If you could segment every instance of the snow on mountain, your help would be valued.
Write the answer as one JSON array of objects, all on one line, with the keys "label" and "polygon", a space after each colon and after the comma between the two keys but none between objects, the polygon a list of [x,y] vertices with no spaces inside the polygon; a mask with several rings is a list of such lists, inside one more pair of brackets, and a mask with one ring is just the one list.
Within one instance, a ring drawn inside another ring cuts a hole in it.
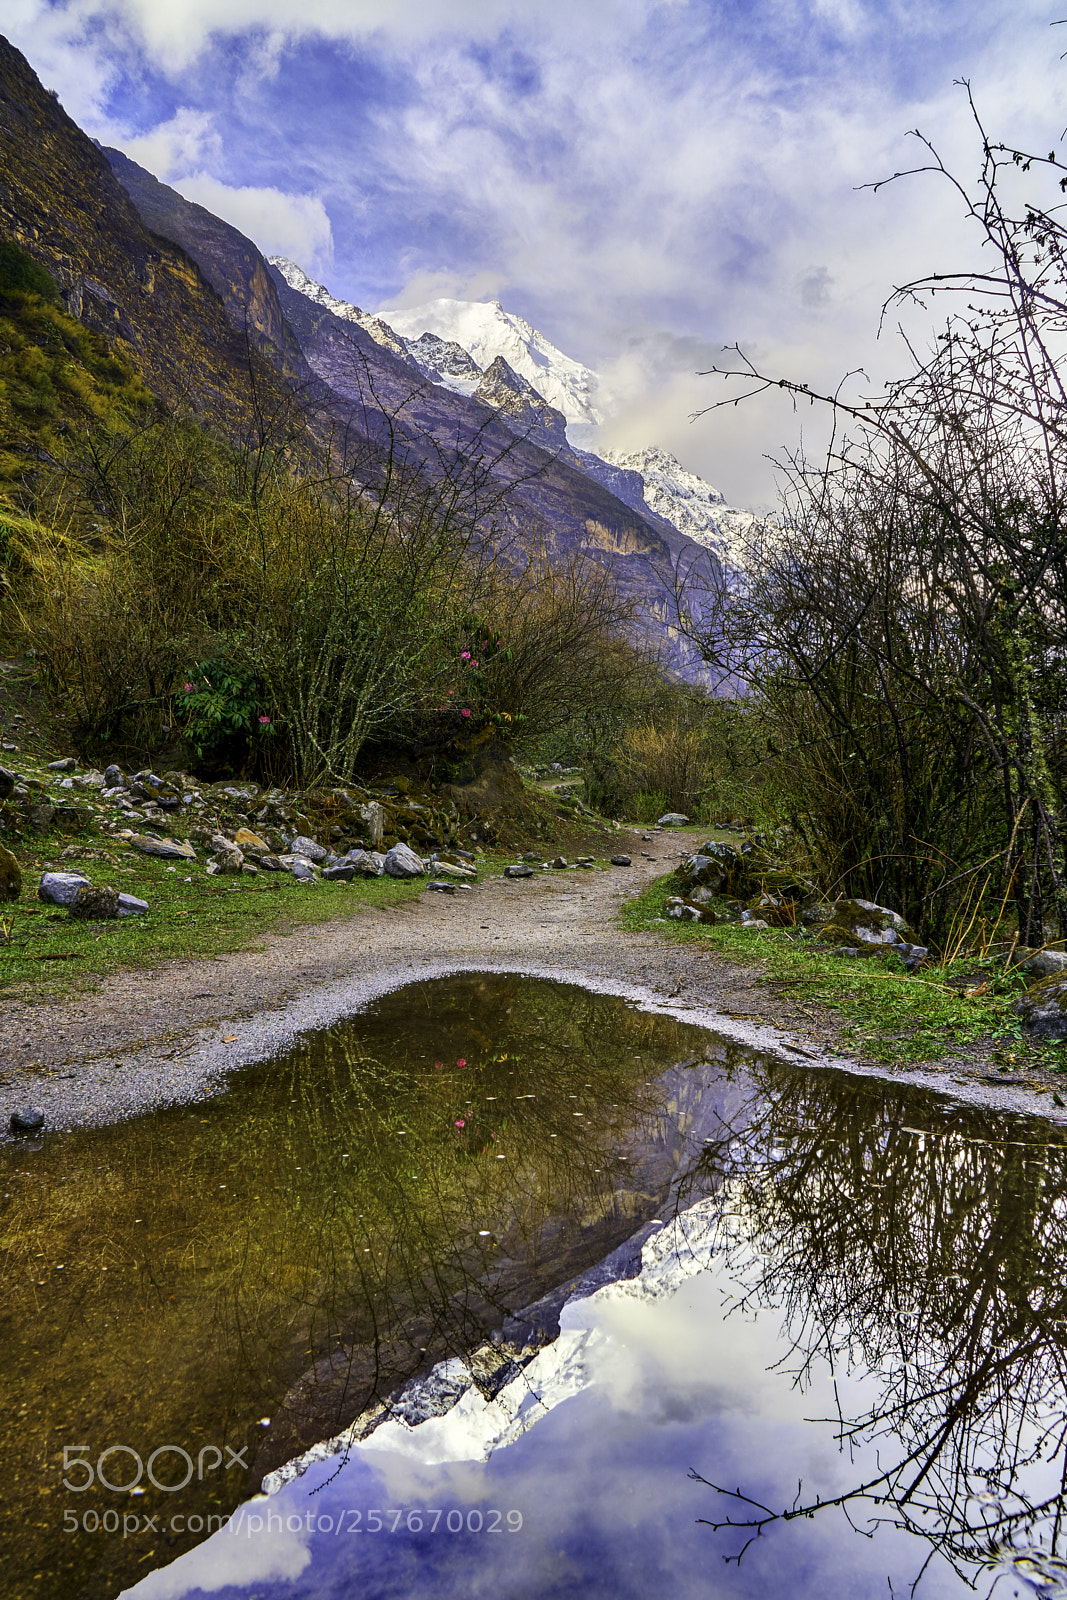
[{"label": "snow on mountain", "polygon": [[415,342],[426,332],[464,348],[483,371],[498,357],[503,357],[513,371],[525,378],[552,407],[562,412],[569,424],[597,426],[604,420],[593,403],[599,379],[596,373],[563,353],[521,317],[505,311],[499,302],[476,302],[442,298],[414,308],[380,310],[379,316],[405,340]]},{"label": "snow on mountain", "polygon": [[277,269],[290,287],[343,320],[354,322],[360,326],[379,344],[424,374],[425,369],[416,356],[410,353],[405,342],[398,338],[394,330],[378,317],[334,296],[321,284],[312,279],[294,262],[287,258],[275,256],[267,258],[269,263]]},{"label": "snow on mountain", "polygon": [[723,495],[699,476],[683,467],[671,453],[656,446],[631,452],[601,451],[602,459],[613,466],[639,474],[644,484],[643,499],[648,508],[664,518],[685,535],[715,552],[727,564],[736,568],[744,566],[745,542],[757,518],[754,513],[728,506]]}]

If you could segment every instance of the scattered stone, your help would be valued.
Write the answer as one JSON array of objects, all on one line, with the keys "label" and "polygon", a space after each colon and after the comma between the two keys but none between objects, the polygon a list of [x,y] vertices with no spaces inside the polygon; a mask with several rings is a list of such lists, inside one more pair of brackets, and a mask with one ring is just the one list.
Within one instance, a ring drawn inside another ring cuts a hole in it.
[{"label": "scattered stone", "polygon": [[126,787],[126,778],[121,768],[114,763],[105,768],[104,777],[105,786],[110,789]]},{"label": "scattered stone", "polygon": [[559,856],[552,860],[551,867],[558,870],[564,870],[568,868],[568,863],[565,857]]},{"label": "scattered stone", "polygon": [[73,771],[77,766],[76,758],[71,757],[56,760],[47,764],[47,770],[62,773],[67,773]]},{"label": "scattered stone", "polygon": [[356,874],[356,866],[354,862],[348,860],[323,867],[321,875],[323,880],[331,882],[351,882]]},{"label": "scattered stone", "polygon": [[504,877],[510,879],[523,879],[533,877],[534,873],[532,868],[524,862],[507,866],[504,870]]},{"label": "scattered stone", "polygon": [[672,920],[687,921],[698,923],[702,921],[703,915],[701,908],[677,897],[670,897],[665,904],[666,915]]},{"label": "scattered stone", "polygon": [[368,835],[375,852],[380,852],[384,840],[385,818],[384,809],[379,802],[367,802],[354,807],[355,813],[366,826]]},{"label": "scattered stone", "polygon": [[131,834],[127,840],[128,844],[142,853],[164,859],[196,861],[196,853],[191,843],[157,838],[143,834]]},{"label": "scattered stone", "polygon": [[317,878],[313,864],[303,856],[290,857],[288,864],[285,857],[279,858],[286,864],[291,875],[295,880],[305,883],[317,883]]},{"label": "scattered stone", "polygon": [[353,864],[356,875],[364,877],[378,877],[384,874],[385,866],[385,856],[379,852],[371,852],[361,849],[350,850],[345,859]]},{"label": "scattered stone", "polygon": [[1067,1039],[1067,975],[1060,973],[1046,978],[1034,985],[1014,1006],[1015,1012],[1035,1038],[1053,1041]]},{"label": "scattered stone", "polygon": [[0,765],[0,801],[7,799],[11,796],[18,781],[16,774]]},{"label": "scattered stone", "polygon": [[448,894],[454,894],[457,892],[455,884],[444,880],[436,879],[428,881],[427,889]]},{"label": "scattered stone", "polygon": [[904,919],[895,911],[864,900],[842,898],[825,907],[821,906],[808,909],[803,915],[804,922],[824,925],[818,929],[820,938],[832,943],[866,946],[900,945],[911,933]]},{"label": "scattered stone", "polygon": [[529,862],[541,862],[543,858],[542,853],[535,851],[528,851],[524,853],[522,860]]},{"label": "scattered stone", "polygon": [[47,872],[42,875],[38,890],[38,898],[47,903],[63,906],[69,906],[81,888],[89,885],[90,880],[81,872],[64,871],[60,872]]},{"label": "scattered stone", "polygon": [[22,891],[22,874],[18,861],[14,854],[5,847],[0,844],[0,903],[17,900]]},{"label": "scattered stone", "polygon": [[628,867],[632,865],[631,857],[628,855],[620,854],[611,857],[611,865],[618,867]]},{"label": "scattered stone", "polygon": [[289,853],[301,856],[315,864],[320,864],[327,859],[329,852],[314,840],[304,835],[296,835],[289,845]]},{"label": "scattered stone", "polygon": [[408,879],[425,875],[425,870],[422,861],[409,846],[401,842],[392,847],[385,855],[384,870],[389,876],[400,879]]},{"label": "scattered stone", "polygon": [[210,873],[213,868],[214,874],[229,875],[240,875],[245,865],[243,853],[235,844],[228,849],[219,849],[216,853],[208,868]]},{"label": "scattered stone", "polygon": [[109,886],[95,887],[90,884],[83,884],[69,903],[68,916],[74,919],[94,921],[117,919],[120,914],[119,891]]},{"label": "scattered stone", "polygon": [[270,846],[259,836],[247,828],[241,827],[234,835],[233,842],[245,852],[254,851],[268,854]]},{"label": "scattered stone", "polygon": [[259,858],[258,864],[261,869],[272,872],[280,872],[285,870],[280,859],[276,856],[272,854],[268,854]]},{"label": "scattered stone", "polygon": [[118,899],[118,913],[120,917],[146,914],[149,910],[149,903],[136,896],[120,891]]},{"label": "scattered stone", "polygon": [[45,1113],[36,1107],[25,1107],[18,1109],[10,1114],[9,1123],[12,1133],[36,1133],[41,1131],[45,1124]]},{"label": "scattered stone", "polygon": [[51,826],[57,815],[56,808],[49,803],[40,803],[29,808],[26,814],[35,833],[39,834],[44,832]]},{"label": "scattered stone", "polygon": [[431,865],[434,872],[445,876],[466,879],[476,879],[477,873],[473,868],[463,865],[458,865],[434,856],[431,860]]},{"label": "scattered stone", "polygon": [[[1042,950],[1031,955],[1021,963],[1021,970],[1039,979],[1045,978],[1067,972],[1067,952],[1061,951]],[[0,890],[0,898],[2,898],[2,890]]]},{"label": "scattered stone", "polygon": [[669,826],[672,827],[678,827],[687,825],[690,819],[686,816],[680,813],[669,812],[658,819],[656,826],[661,827]]}]

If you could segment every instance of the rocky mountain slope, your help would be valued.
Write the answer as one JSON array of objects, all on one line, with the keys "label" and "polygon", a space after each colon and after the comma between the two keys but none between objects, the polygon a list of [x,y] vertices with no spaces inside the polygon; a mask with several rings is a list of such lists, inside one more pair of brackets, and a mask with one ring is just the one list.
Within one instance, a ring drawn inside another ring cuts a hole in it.
[{"label": "rocky mountain slope", "polygon": [[[476,455],[489,469],[500,537],[545,546],[563,559],[579,551],[606,564],[637,605],[638,626],[679,673],[700,675],[671,626],[672,574],[682,553],[698,547],[640,500],[630,471],[569,448],[564,431],[571,418],[594,420],[594,375],[500,307],[437,302],[429,328],[424,308],[403,314],[400,329],[339,301],[287,263],[283,274],[238,230],[158,181],[118,151],[101,151],[68,117],[12,45],[0,40],[0,235],[17,241],[54,276],[73,315],[103,332],[160,398],[230,435],[246,430],[253,408],[299,398],[317,428],[375,455],[392,446],[427,476],[442,470],[442,463]],[[487,355],[491,334],[507,348]],[[544,391],[527,374],[540,375]]]},{"label": "rocky mountain slope", "polygon": [[[153,231],[118,180],[107,159],[44,88],[20,53],[0,38],[0,236],[15,241],[52,275],[70,312],[85,325],[103,333],[113,347],[133,365],[156,395],[168,404],[187,406],[230,427],[240,420],[248,390],[249,350],[204,271],[178,243]],[[260,381],[273,386],[275,368],[262,368]]]}]

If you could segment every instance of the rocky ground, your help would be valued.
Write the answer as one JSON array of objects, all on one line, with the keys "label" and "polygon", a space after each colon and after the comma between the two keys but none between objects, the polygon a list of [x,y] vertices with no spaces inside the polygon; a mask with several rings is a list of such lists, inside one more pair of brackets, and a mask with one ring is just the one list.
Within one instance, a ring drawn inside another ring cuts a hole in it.
[{"label": "rocky ground", "polygon": [[[407,982],[457,969],[521,970],[585,981],[667,1009],[800,1063],[830,1065],[886,1076],[886,1067],[853,1059],[841,1047],[841,1023],[829,1009],[796,998],[768,979],[757,962],[736,963],[694,943],[676,944],[654,934],[626,932],[615,921],[620,902],[672,867],[699,841],[694,830],[678,830],[645,842],[636,834],[616,835],[611,848],[630,852],[632,867],[540,872],[527,880],[488,876],[464,895],[429,895],[386,910],[369,909],[263,939],[260,947],[203,961],[168,961],[152,971],[123,971],[103,980],[98,991],[58,1003],[8,1002],[0,1019],[0,1052],[4,1065],[3,1104],[37,1103],[56,1127],[101,1120],[208,1093],[230,1069],[285,1047],[294,1033],[330,1022],[367,998]],[[969,1056],[891,1075],[940,1088],[966,1099],[1064,1118],[1042,1084],[985,1084],[989,1059],[977,1048]]]}]

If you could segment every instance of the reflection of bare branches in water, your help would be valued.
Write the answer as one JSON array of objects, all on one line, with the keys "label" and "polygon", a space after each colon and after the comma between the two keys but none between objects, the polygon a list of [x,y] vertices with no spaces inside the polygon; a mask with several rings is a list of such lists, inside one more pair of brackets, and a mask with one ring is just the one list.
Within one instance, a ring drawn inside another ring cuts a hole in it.
[{"label": "reflection of bare branches in water", "polygon": [[[711,1168],[723,1182],[717,1240],[739,1289],[734,1311],[780,1311],[788,1347],[780,1363],[806,1389],[819,1369],[832,1375],[837,1399],[836,1438],[857,1463],[858,1482],[831,1498],[799,1492],[792,1504],[779,1510],[692,1472],[731,1504],[711,1528],[745,1536],[726,1560],[739,1562],[750,1543],[774,1525],[839,1507],[861,1533],[886,1523],[918,1535],[930,1547],[912,1590],[938,1555],[973,1587],[981,1570],[1006,1561],[1035,1593],[1067,1594],[1061,1558],[1067,1497],[1067,1335],[1067,1145],[1049,1128],[963,1109],[924,1105],[918,1097],[843,1081],[830,1096],[824,1079],[777,1073],[705,1153],[693,1176],[705,1191]],[[854,1417],[842,1410],[843,1379],[868,1375],[878,1384],[878,1400]]]}]

